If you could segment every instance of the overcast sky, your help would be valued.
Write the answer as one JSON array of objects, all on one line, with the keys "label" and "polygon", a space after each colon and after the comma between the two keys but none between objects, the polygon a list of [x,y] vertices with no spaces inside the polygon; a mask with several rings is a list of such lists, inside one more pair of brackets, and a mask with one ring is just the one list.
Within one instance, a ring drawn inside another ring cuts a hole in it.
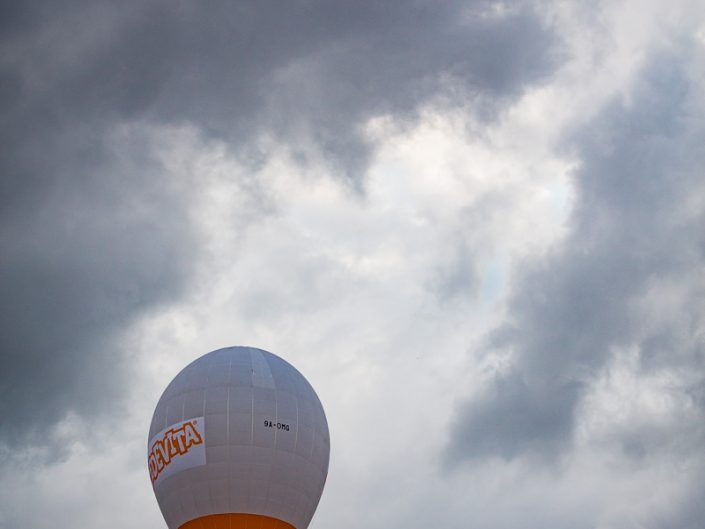
[{"label": "overcast sky", "polygon": [[251,345],[272,351],[295,365],[316,388],[328,416],[332,442],[329,479],[311,529],[702,529],[705,518],[705,5],[699,0],[529,1],[331,0],[166,1],[17,1],[0,4],[0,529],[164,527],[148,478],[145,444],[152,412],[164,387],[186,363],[211,350],[230,345]]}]

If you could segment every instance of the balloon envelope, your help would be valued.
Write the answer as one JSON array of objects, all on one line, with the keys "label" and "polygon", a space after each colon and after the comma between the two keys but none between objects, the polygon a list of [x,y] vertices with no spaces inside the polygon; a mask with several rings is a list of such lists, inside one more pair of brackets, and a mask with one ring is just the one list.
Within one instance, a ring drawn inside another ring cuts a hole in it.
[{"label": "balloon envelope", "polygon": [[236,528],[307,529],[318,503],[327,476],[330,444],[327,422],[321,403],[309,383],[293,366],[272,353],[251,347],[229,347],[208,353],[185,367],[166,388],[156,407],[149,432],[148,465],[154,492],[169,529]]}]

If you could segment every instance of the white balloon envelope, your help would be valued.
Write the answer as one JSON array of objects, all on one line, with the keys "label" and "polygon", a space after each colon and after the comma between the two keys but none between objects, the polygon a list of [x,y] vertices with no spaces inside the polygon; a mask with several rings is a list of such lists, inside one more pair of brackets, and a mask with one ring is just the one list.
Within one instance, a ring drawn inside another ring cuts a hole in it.
[{"label": "white balloon envelope", "polygon": [[328,426],[322,405],[310,384],[294,367],[274,354],[253,347],[229,347],[208,353],[185,367],[166,388],[155,409],[149,433],[148,462],[150,477],[159,506],[170,529],[253,529],[307,529],[318,503],[327,477],[330,446]]}]

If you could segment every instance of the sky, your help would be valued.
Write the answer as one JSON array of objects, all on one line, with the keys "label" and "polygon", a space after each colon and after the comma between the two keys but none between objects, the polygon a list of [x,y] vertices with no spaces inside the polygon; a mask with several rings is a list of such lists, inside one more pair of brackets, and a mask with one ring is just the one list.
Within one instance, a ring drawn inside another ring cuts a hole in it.
[{"label": "sky", "polygon": [[0,529],[74,527],[147,529],[165,527],[152,492],[146,464],[147,433],[154,407],[167,383],[189,362],[212,349],[246,344],[272,351],[296,366],[314,386],[328,415],[332,447],[328,481],[310,529],[422,529],[701,529],[705,511],[705,4],[697,0],[527,1],[452,0],[136,1],[3,1],[0,13]]}]

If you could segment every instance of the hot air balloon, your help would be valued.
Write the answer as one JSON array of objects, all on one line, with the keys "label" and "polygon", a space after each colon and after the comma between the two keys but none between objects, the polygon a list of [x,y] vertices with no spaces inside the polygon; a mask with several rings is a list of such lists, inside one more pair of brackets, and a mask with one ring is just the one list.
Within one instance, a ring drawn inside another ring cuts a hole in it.
[{"label": "hot air balloon", "polygon": [[167,387],[156,406],[149,431],[148,466],[154,492],[169,529],[307,529],[318,503],[327,477],[330,445],[328,426],[322,405],[310,384],[294,367],[274,354],[253,347],[228,347],[205,354],[184,368]]}]

